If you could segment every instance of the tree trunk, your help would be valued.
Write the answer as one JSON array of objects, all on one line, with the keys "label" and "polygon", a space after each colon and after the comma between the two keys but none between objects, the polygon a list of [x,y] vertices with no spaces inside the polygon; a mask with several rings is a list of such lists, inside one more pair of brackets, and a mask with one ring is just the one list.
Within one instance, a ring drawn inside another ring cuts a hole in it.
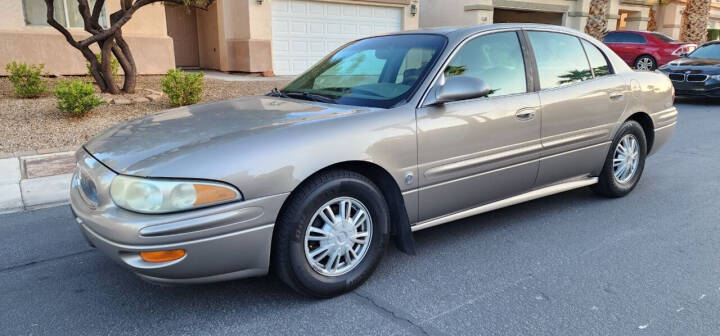
[{"label": "tree trunk", "polygon": [[[137,68],[129,46],[122,36],[122,26],[129,21],[134,13],[144,6],[156,3],[163,3],[205,9],[215,0],[120,0],[120,9],[110,15],[111,27],[103,28],[99,23],[99,19],[106,0],[96,0],[91,12],[88,0],[77,0],[79,12],[83,19],[85,30],[92,35],[84,40],[75,40],[69,30],[55,20],[55,0],[44,0],[46,7],[47,23],[61,33],[70,45],[79,50],[89,63],[90,72],[102,92],[107,92],[115,94],[120,92],[112,72],[112,54],[117,59],[123,69],[125,77],[122,90],[126,93],[134,93],[136,84]],[[101,50],[101,62],[98,62],[95,54],[89,47],[93,44],[97,44]]]},{"label": "tree trunk", "polygon": [[692,43],[701,44],[705,42],[707,38],[707,28],[711,4],[711,0],[688,0],[685,10],[683,11],[683,15],[681,23],[681,32],[680,39],[683,41]]},{"label": "tree trunk", "polygon": [[118,88],[113,75],[111,66],[112,62],[112,50],[115,45],[114,38],[109,38],[101,43],[101,73],[103,77],[105,84],[107,88],[106,91],[112,94],[116,94],[120,93],[120,89]]},{"label": "tree trunk", "polygon": [[609,2],[609,0],[592,0],[590,4],[589,14],[587,23],[585,29],[585,33],[599,40],[602,40],[607,30],[607,13]]},{"label": "tree trunk", "polygon": [[137,70],[135,61],[129,46],[124,39],[120,30],[115,35],[116,46],[113,48],[113,52],[118,60],[122,68],[125,75],[124,79],[123,90],[126,93],[135,93]]}]

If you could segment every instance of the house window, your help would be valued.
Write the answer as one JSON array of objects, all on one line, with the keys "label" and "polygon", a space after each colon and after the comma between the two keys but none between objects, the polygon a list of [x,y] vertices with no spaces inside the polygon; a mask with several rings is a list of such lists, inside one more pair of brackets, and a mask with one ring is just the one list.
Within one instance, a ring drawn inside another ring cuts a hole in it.
[{"label": "house window", "polygon": [[[65,27],[76,28],[84,28],[84,23],[82,17],[79,12],[78,5],[78,1],[74,0],[54,0],[54,17],[56,21]],[[23,4],[26,25],[35,26],[48,26],[46,13],[47,9],[44,0],[22,0]],[[103,8],[99,22],[103,27],[108,27],[107,17],[105,8]],[[91,10],[96,0],[88,0]]]}]

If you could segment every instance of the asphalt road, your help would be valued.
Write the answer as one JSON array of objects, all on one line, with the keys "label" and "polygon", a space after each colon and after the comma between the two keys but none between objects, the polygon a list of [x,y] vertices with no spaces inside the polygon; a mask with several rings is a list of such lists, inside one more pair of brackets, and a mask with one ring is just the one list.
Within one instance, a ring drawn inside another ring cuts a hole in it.
[{"label": "asphalt road", "polygon": [[694,102],[680,105],[680,123],[671,142],[648,161],[643,178],[634,192],[623,199],[603,200],[584,188],[415,233],[418,254],[412,257],[391,249],[370,281],[355,292],[334,299],[317,301],[298,296],[275,278],[268,277],[197,286],[161,287],[145,283],[85,244],[66,206],[0,216],[0,335],[279,335],[290,334],[313,335],[462,335],[720,335],[720,105]]}]

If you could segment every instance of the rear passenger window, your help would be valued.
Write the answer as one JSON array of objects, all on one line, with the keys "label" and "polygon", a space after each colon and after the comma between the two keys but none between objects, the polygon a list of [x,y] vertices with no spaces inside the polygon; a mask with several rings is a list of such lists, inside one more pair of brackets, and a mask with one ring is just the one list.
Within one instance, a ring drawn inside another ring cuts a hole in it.
[{"label": "rear passenger window", "polygon": [[619,42],[619,38],[617,33],[609,33],[605,35],[603,39],[603,42],[608,43],[614,43]]},{"label": "rear passenger window", "polygon": [[460,75],[476,77],[484,81],[491,89],[490,96],[498,96],[527,92],[526,78],[524,60],[518,37],[516,32],[504,32],[480,36],[466,43],[454,57],[445,70],[445,76],[450,77]]},{"label": "rear passenger window", "polygon": [[593,76],[584,51],[579,39],[573,36],[559,33],[531,31],[528,35],[531,42],[537,63],[541,89],[548,89],[571,84],[586,80],[591,79]]},{"label": "rear passenger window", "polygon": [[610,43],[641,43],[639,44],[647,43],[645,37],[639,34],[624,32],[611,32],[604,37],[603,42]]},{"label": "rear passenger window", "polygon": [[628,41],[626,42],[633,43],[641,43],[639,44],[647,43],[647,41],[644,36],[643,36],[639,34],[635,34],[629,33],[628,36]]},{"label": "rear passenger window", "polygon": [[609,75],[611,74],[609,65],[604,55],[598,48],[588,41],[582,40],[582,43],[588,58],[595,77],[599,77]]}]

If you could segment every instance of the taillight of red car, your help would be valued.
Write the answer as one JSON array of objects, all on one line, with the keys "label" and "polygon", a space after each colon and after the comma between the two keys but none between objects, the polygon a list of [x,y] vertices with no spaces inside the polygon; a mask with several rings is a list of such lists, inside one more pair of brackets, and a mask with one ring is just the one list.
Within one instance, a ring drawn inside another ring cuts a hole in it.
[{"label": "taillight of red car", "polygon": [[674,56],[681,56],[684,54],[688,54],[695,50],[698,46],[695,44],[687,43],[689,44],[684,44],[674,50],[671,54]]}]

